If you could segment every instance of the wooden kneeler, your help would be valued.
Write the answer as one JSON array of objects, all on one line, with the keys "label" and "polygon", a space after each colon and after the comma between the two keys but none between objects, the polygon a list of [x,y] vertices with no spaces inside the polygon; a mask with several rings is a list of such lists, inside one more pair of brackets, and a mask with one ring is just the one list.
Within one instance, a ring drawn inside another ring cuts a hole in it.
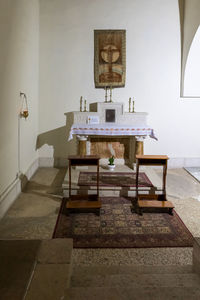
[{"label": "wooden kneeler", "polygon": [[[132,210],[137,212],[142,215],[143,211],[153,211],[157,210],[160,212],[167,212],[172,215],[173,215],[173,210],[174,206],[171,202],[166,199],[166,182],[167,168],[167,164],[168,156],[164,155],[136,155],[136,202]],[[138,189],[139,167],[142,165],[146,165],[146,166],[150,165],[155,166],[163,166],[163,179],[162,190],[161,188],[162,193],[160,194],[146,195],[148,194],[140,194],[138,193]]]},{"label": "wooden kneeler", "polygon": [[[84,155],[82,156],[72,155],[68,157],[69,163],[69,198],[66,204],[66,211],[68,215],[71,212],[94,212],[98,215],[100,215],[101,202],[99,196],[99,162],[100,158],[99,156],[91,155]],[[71,172],[71,168],[74,166],[96,166],[97,168],[97,193],[94,195],[72,195],[72,191]]]}]

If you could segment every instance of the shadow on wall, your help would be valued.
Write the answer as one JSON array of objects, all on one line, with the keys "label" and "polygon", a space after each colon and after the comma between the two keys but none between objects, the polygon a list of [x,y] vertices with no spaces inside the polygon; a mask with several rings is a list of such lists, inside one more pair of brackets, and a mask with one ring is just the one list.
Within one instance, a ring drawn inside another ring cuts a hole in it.
[{"label": "shadow on wall", "polygon": [[[68,155],[75,154],[76,154],[77,150],[77,145],[75,136],[72,140],[68,141],[69,134],[71,126],[73,122],[72,115],[72,113],[67,113],[65,114],[67,119],[66,126],[64,126],[39,134],[37,138],[36,147],[37,151],[39,149],[45,145],[52,146],[53,148],[53,165],[56,166],[67,166],[68,164]],[[52,161],[52,156],[48,155],[42,153],[40,159],[46,159],[46,165],[47,163]],[[45,162],[42,163],[45,164]]]}]

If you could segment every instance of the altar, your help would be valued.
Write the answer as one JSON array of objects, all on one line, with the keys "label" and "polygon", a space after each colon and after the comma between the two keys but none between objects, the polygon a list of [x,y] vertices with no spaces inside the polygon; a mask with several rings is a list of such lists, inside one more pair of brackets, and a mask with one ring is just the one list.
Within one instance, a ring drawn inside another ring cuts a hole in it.
[{"label": "altar", "polygon": [[147,124],[147,117],[148,113],[144,112],[124,112],[124,103],[104,102],[98,102],[89,104],[89,111],[81,111],[79,112],[75,111],[71,113],[72,124],[70,130],[68,140],[71,140],[75,134],[79,145],[77,154],[84,155],[99,155],[103,164],[107,162],[108,157],[114,155],[116,163],[121,164],[126,163],[124,162],[134,163],[135,159],[135,155],[139,154],[139,155],[143,154],[143,144],[145,139],[149,137],[157,139],[154,134],[154,130]]}]

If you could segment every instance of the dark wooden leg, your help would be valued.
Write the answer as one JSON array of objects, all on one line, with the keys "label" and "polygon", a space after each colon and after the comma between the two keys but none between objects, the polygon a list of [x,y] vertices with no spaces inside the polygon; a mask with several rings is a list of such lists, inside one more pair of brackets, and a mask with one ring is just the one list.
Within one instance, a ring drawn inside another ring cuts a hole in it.
[{"label": "dark wooden leg", "polygon": [[99,201],[99,162],[98,160],[97,169],[97,197]]},{"label": "dark wooden leg", "polygon": [[131,212],[134,213],[138,213],[138,188],[139,172],[139,163],[137,159],[136,160],[136,196],[134,200],[132,202]]},{"label": "dark wooden leg", "polygon": [[138,214],[142,216],[143,214],[142,208],[138,207]]},{"label": "dark wooden leg", "polygon": [[71,161],[69,161],[69,200],[71,197]]},{"label": "dark wooden leg", "polygon": [[164,166],[163,167],[163,192],[165,200],[166,200],[166,183],[167,169],[167,161],[166,161]]},{"label": "dark wooden leg", "polygon": [[70,214],[70,210],[66,207],[67,203],[68,202],[70,198],[66,199],[66,200],[65,204],[66,202],[65,207],[64,213],[65,211],[66,216],[69,216]]},{"label": "dark wooden leg", "polygon": [[138,202],[138,186],[139,172],[139,163],[137,159],[136,162],[136,199]]},{"label": "dark wooden leg", "polygon": [[96,212],[96,215],[99,216],[100,216],[100,210],[99,208]]},{"label": "dark wooden leg", "polygon": [[137,206],[137,201],[136,197],[134,198],[132,198],[131,203],[132,203],[131,210],[132,213],[137,213],[138,205]]}]

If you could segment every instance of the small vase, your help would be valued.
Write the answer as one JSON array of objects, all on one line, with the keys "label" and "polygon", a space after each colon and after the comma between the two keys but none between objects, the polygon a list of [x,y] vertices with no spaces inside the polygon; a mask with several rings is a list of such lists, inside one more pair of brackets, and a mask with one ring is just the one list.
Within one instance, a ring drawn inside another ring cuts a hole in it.
[{"label": "small vase", "polygon": [[115,167],[115,165],[108,165],[108,169],[111,171],[114,171]]}]

